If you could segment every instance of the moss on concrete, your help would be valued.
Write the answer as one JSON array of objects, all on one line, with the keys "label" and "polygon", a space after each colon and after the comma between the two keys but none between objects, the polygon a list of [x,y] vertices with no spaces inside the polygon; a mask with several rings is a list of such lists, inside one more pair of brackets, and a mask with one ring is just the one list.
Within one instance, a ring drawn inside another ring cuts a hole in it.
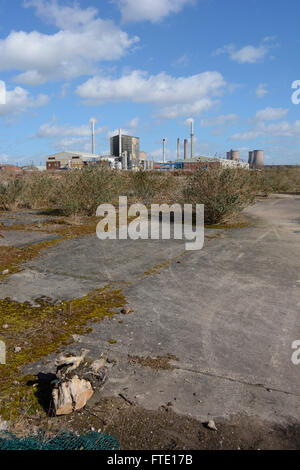
[{"label": "moss on concrete", "polygon": [[[127,303],[122,291],[108,286],[102,289],[96,290],[84,297],[70,301],[52,302],[45,297],[35,300],[37,305],[33,306],[29,302],[19,303],[8,298],[0,300],[0,339],[5,342],[7,350],[6,365],[0,365],[1,396],[0,409],[0,416],[4,419],[13,420],[19,416],[22,412],[26,414],[42,410],[36,396],[34,387],[26,385],[31,378],[22,374],[22,366],[39,360],[56,351],[62,346],[72,342],[72,335],[87,333],[90,329],[89,323],[100,321],[106,317],[110,318],[115,314],[114,309],[120,308]],[[22,349],[15,353],[15,346]]]}]

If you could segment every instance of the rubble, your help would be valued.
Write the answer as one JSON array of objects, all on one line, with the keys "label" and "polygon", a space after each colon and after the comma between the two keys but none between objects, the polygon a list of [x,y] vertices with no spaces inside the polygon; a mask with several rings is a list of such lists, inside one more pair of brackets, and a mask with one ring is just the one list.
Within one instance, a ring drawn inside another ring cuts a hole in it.
[{"label": "rubble", "polygon": [[85,360],[86,356],[89,351],[84,349],[81,355],[77,356],[60,356],[55,363],[57,367],[56,374],[56,379],[52,381],[53,387],[52,391],[53,409],[56,416],[69,414],[74,411],[82,409],[94,393],[95,390],[102,386],[106,378],[106,372],[105,367],[107,358],[102,354],[100,358],[91,363],[87,360]]}]

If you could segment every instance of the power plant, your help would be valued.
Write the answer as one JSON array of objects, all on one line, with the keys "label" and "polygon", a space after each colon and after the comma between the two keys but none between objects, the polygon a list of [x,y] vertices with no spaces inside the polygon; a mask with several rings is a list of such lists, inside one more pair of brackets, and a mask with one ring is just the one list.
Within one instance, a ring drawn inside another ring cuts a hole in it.
[{"label": "power plant", "polygon": [[121,127],[118,131],[118,133],[110,138],[110,155],[96,155],[95,132],[95,125],[97,121],[94,117],[90,119],[91,129],[91,147],[92,153],[65,151],[51,155],[47,158],[46,169],[51,170],[82,168],[86,166],[95,166],[102,162],[107,162],[111,168],[122,170],[136,170],[140,169],[147,170],[172,170],[179,169],[191,171],[200,168],[217,165],[225,168],[229,167],[231,168],[260,169],[264,167],[264,154],[263,150],[257,150],[249,151],[248,159],[248,163],[240,161],[239,151],[232,149],[226,153],[226,158],[222,158],[203,156],[194,156],[194,119],[189,119],[190,129],[190,157],[189,154],[189,142],[186,137],[183,142],[183,159],[181,159],[180,152],[180,137],[177,138],[177,159],[174,161],[166,161],[166,138],[162,138],[162,162],[154,162],[154,160],[147,160],[146,152],[140,152],[140,138],[128,135],[122,132]]}]

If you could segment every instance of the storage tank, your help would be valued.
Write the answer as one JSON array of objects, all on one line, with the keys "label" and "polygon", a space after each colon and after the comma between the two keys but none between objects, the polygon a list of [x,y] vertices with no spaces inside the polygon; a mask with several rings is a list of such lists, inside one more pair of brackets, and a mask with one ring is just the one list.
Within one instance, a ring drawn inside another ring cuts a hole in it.
[{"label": "storage tank", "polygon": [[255,168],[260,168],[264,167],[264,151],[262,150],[254,150],[254,154],[253,165]]}]

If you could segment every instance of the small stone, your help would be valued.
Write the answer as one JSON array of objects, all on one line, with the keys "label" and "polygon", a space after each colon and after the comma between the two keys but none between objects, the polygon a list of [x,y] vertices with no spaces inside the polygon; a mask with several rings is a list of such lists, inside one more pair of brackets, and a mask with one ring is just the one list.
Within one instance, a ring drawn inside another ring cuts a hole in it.
[{"label": "small stone", "polygon": [[0,274],[5,275],[9,273],[9,270],[7,269],[1,272],[3,273]]},{"label": "small stone", "polygon": [[121,313],[125,315],[128,314],[132,313],[132,309],[128,306],[124,307],[121,311]]},{"label": "small stone", "polygon": [[92,372],[96,373],[102,368],[105,366],[107,360],[106,356],[102,355],[104,356],[99,359],[100,360],[96,360],[92,363],[91,368]]},{"label": "small stone", "polygon": [[9,325],[7,324],[5,324],[1,327],[4,329],[10,328],[9,327]]},{"label": "small stone", "polygon": [[15,346],[14,348],[14,352],[17,353],[21,352],[22,348],[18,346]]},{"label": "small stone", "polygon": [[209,420],[206,425],[208,429],[215,430],[213,431],[217,431],[217,428],[214,421],[213,420]]}]

